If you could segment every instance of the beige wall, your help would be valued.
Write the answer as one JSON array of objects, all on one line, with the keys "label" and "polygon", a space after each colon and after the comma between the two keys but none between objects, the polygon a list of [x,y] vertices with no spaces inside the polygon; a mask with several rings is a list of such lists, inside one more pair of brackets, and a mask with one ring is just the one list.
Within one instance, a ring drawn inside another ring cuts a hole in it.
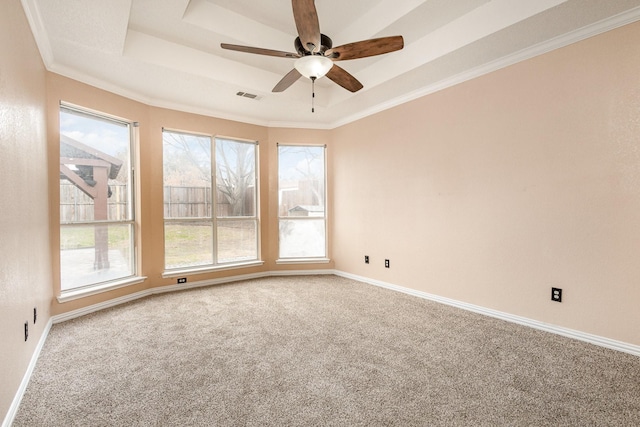
[{"label": "beige wall", "polygon": [[[151,107],[45,71],[18,0],[8,0],[0,17],[0,180],[4,202],[0,212],[2,238],[0,257],[0,417],[7,412],[50,313],[58,314],[148,288],[176,283],[162,277],[162,127],[258,140],[260,144],[262,254],[265,266],[189,276],[192,281],[265,271],[334,269],[626,342],[640,346],[637,303],[640,299],[640,264],[636,260],[640,243],[640,89],[640,22],[621,28],[330,131],[269,128]],[[138,223],[141,274],[148,277],[147,282],[59,305],[52,296],[59,294],[58,107],[60,100],[139,122]],[[328,148],[330,257],[335,261],[329,264],[277,265],[277,143],[327,144]],[[22,328],[35,306],[41,315],[35,327],[30,319],[30,340],[24,344]],[[563,287],[565,301],[560,304],[549,301],[551,286]],[[391,259],[391,269],[383,267],[383,258]],[[363,255],[371,256],[371,265],[364,265]]]},{"label": "beige wall", "polygon": [[[5,0],[0,15],[0,192],[2,200],[0,207],[0,420],[4,419],[26,371],[28,365],[50,317],[49,313],[52,294],[49,247],[48,200],[45,123],[45,70],[19,0]],[[27,320],[29,324],[29,339],[24,342],[24,324]],[[33,307],[38,309],[38,321],[33,325]]]},{"label": "beige wall", "polygon": [[[636,23],[518,64],[334,130],[333,167],[335,219],[332,243],[338,270],[629,343],[640,345],[640,261],[640,48],[640,23]],[[550,287],[564,288],[563,303],[550,302]],[[384,269],[383,258],[391,259],[391,269]],[[363,255],[370,255],[372,264],[364,265]]]}]

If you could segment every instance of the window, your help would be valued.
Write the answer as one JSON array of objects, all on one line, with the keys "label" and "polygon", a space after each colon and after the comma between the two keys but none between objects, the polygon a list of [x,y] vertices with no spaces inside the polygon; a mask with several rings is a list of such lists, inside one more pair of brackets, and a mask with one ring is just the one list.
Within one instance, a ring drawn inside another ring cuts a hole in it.
[{"label": "window", "polygon": [[62,292],[122,281],[136,274],[134,243],[134,226],[132,152],[132,123],[61,104],[60,113],[60,259]]},{"label": "window", "polygon": [[323,258],[327,257],[325,186],[325,146],[278,145],[278,187],[279,209],[279,256],[280,260]]},{"label": "window", "polygon": [[238,264],[258,260],[257,174],[257,142],[248,141],[163,130],[165,261],[165,270],[203,269],[219,266]]}]

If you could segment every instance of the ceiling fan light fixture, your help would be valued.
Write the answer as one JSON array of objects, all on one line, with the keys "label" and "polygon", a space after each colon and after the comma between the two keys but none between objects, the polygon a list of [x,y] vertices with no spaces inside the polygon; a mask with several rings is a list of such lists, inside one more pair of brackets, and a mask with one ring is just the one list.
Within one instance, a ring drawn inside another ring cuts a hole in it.
[{"label": "ceiling fan light fixture", "polygon": [[294,64],[295,69],[302,75],[307,78],[313,78],[317,79],[326,75],[333,66],[333,61],[325,56],[317,55],[307,55],[309,56],[304,56],[296,60]]}]

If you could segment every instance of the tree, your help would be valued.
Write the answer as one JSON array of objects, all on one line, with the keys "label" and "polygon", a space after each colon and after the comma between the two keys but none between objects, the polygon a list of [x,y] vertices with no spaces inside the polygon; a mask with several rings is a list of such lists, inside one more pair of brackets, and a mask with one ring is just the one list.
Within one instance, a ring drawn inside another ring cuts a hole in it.
[{"label": "tree", "polygon": [[164,160],[164,184],[174,186],[185,186],[210,187],[211,177],[211,139],[207,137],[167,131],[163,131],[163,136],[164,150],[163,148]]},{"label": "tree", "polygon": [[324,147],[312,146],[279,146],[279,178],[281,182],[295,182],[298,189],[298,200],[295,204],[308,204],[318,206],[324,206]]},{"label": "tree", "polygon": [[233,216],[253,215],[254,203],[248,202],[247,197],[252,197],[254,191],[249,189],[255,185],[255,144],[221,138],[215,138],[215,159],[211,157],[212,142],[210,137],[193,135],[175,132],[165,131],[163,139],[164,143],[164,185],[178,186],[211,187],[211,180],[212,160],[215,160],[217,197],[218,206],[229,204],[229,212],[224,213],[219,211],[218,213]]},{"label": "tree", "polygon": [[249,188],[255,186],[255,145],[253,144],[221,139],[216,139],[216,184],[219,193],[223,195],[231,207],[231,216],[238,216],[253,215],[253,212],[247,212],[253,209],[253,204],[247,205],[247,194],[253,195],[253,191],[248,193]]}]

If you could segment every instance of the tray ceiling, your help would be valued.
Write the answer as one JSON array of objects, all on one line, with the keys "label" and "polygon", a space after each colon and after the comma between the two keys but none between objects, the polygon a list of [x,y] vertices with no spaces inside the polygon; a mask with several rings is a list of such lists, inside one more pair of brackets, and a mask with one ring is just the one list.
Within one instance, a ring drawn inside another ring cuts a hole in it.
[{"label": "tray ceiling", "polygon": [[[271,89],[293,66],[293,59],[254,55],[220,49],[221,42],[295,52],[293,42],[297,35],[290,0],[109,0],[22,0],[47,70],[153,105],[269,126],[321,128],[332,128],[514,63],[640,19],[640,0],[316,0],[321,32],[333,38],[334,46],[375,37],[404,35],[405,49],[377,57],[340,62],[341,66],[363,83],[364,89],[352,94],[323,77],[316,84],[315,113],[311,113],[311,82],[303,77],[283,93],[272,93]],[[257,97],[237,96],[240,91]]]}]

